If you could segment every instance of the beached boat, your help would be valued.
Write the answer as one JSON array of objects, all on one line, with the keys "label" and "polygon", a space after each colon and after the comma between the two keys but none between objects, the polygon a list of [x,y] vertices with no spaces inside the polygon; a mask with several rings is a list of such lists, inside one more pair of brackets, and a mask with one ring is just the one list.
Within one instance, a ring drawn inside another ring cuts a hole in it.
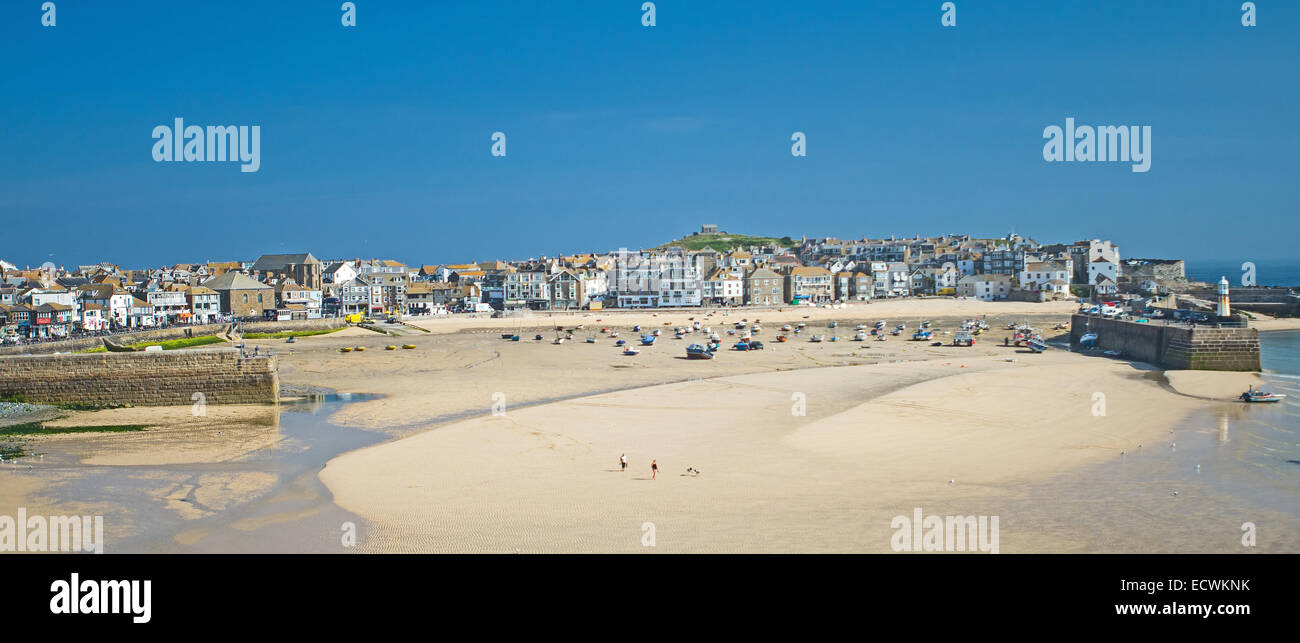
[{"label": "beached boat", "polygon": [[661,334],[661,330],[659,329],[653,329],[655,330],[651,331],[651,335],[655,337],[659,336]]},{"label": "beached boat", "polygon": [[912,339],[915,341],[925,341],[933,338],[933,331],[923,328],[916,330],[913,334]]},{"label": "beached boat", "polygon": [[1241,394],[1240,398],[1243,402],[1254,403],[1276,403],[1286,398],[1285,394],[1270,393],[1254,389],[1252,384],[1248,389],[1248,391]]},{"label": "beached boat", "polygon": [[791,325],[787,324],[786,324],[781,327],[782,332],[783,331],[790,332],[792,329]]},{"label": "beached boat", "polygon": [[633,347],[626,347],[622,352],[623,355],[632,356],[638,355],[640,351]]},{"label": "beached boat", "polygon": [[1090,348],[1095,347],[1098,340],[1098,334],[1090,332],[1082,335],[1079,341],[1080,346]]},{"label": "beached boat", "polygon": [[623,346],[626,344],[626,340],[620,339],[615,342],[615,346]]},{"label": "beached boat", "polygon": [[693,344],[687,347],[686,352],[688,359],[713,359],[714,355],[705,346],[697,344]]},{"label": "beached boat", "polygon": [[748,351],[750,348],[749,342],[737,342],[737,343],[733,345],[733,349],[739,351]]},{"label": "beached boat", "polygon": [[515,335],[512,333],[502,333],[500,338],[508,340],[511,339]]},{"label": "beached boat", "polygon": [[954,346],[973,346],[976,342],[975,335],[969,331],[961,331],[954,334],[952,342]]},{"label": "beached boat", "polygon": [[824,340],[824,336],[822,335],[816,334],[811,337],[810,341],[819,343],[823,341]]},{"label": "beached boat", "polygon": [[789,341],[787,336],[782,334],[783,335],[779,335],[775,338],[777,342],[782,343]]},{"label": "beached boat", "polygon": [[828,323],[828,328],[835,328],[839,325],[837,321],[832,321]]},{"label": "beached boat", "polygon": [[1027,340],[1026,345],[1030,350],[1036,353],[1043,353],[1047,348],[1046,343],[1040,338],[1035,337]]},{"label": "beached boat", "polygon": [[646,335],[641,337],[641,344],[645,346],[649,346],[654,344],[656,337],[653,335]]},{"label": "beached boat", "polygon": [[589,336],[585,339],[586,343],[592,343],[592,344],[596,343],[596,337],[594,336]]},{"label": "beached boat", "polygon": [[866,332],[862,330],[858,330],[854,337],[854,341],[865,341],[867,337]]}]

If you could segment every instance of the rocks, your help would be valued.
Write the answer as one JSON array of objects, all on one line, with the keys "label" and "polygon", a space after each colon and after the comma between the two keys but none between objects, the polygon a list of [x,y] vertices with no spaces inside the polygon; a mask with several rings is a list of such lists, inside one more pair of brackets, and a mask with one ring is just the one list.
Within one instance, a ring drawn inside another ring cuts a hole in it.
[{"label": "rocks", "polygon": [[46,412],[51,410],[55,407],[41,404],[10,402],[0,402],[0,419],[7,419],[18,418],[33,414]]}]

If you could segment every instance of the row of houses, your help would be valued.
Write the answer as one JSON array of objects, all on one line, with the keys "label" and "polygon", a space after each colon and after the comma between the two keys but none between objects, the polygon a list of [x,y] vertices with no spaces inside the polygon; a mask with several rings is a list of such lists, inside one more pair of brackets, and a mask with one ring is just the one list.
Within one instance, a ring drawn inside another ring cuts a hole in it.
[{"label": "row of houses", "polygon": [[707,247],[691,251],[679,246],[595,254],[560,255],[537,259],[409,266],[389,259],[319,260],[310,253],[263,255],[250,262],[211,262],[138,270],[102,263],[65,269],[50,265],[26,270],[0,261],[0,334],[12,337],[57,337],[75,333],[254,318],[307,319],[337,315],[426,315],[468,310],[551,310],[809,304],[915,296],[959,296],[990,300],[1018,297],[1063,298],[1080,286],[1102,296],[1114,292],[1122,276],[1119,249],[1108,240],[1043,245],[1013,233],[999,239],[976,239],[968,235],[852,240],[802,238],[787,245],[766,245],[721,251]]}]

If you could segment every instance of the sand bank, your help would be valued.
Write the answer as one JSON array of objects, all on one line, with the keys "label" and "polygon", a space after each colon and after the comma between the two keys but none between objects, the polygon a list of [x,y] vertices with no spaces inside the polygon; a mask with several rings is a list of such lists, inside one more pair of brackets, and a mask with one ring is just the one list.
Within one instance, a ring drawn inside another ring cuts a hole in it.
[{"label": "sand bank", "polygon": [[[987,356],[731,376],[591,396],[467,420],[336,458],[320,474],[340,505],[374,523],[365,546],[374,551],[579,552],[685,551],[698,552],[889,551],[890,518],[918,507],[977,506],[1011,486],[1045,478],[1061,470],[1108,458],[1166,431],[1179,418],[1205,403],[1169,392],[1149,372],[1122,362],[1056,352],[1013,358]],[[1047,538],[1021,540],[1020,551],[1048,550],[1060,544]],[[645,523],[654,523],[655,548],[644,547]],[[615,466],[621,452],[633,463],[628,473]],[[657,481],[649,479],[651,458],[661,466]],[[1097,414],[1095,393],[1105,394],[1105,408]]]}]

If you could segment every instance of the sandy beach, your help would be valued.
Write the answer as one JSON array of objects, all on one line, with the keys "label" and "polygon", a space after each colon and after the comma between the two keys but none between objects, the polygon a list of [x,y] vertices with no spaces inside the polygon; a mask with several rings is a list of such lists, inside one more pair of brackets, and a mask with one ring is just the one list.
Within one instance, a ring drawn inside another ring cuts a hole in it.
[{"label": "sandy beach", "polygon": [[[1017,491],[1133,455],[1190,416],[1223,403],[1212,398],[1257,380],[1254,374],[1163,373],[1149,366],[1053,349],[1040,355],[1002,344],[1006,324],[1027,321],[1043,329],[1068,319],[1075,305],[916,300],[826,309],[660,313],[582,313],[514,319],[420,319],[396,338],[357,328],[297,340],[249,340],[278,354],[283,384],[294,390],[381,394],[378,398],[344,404],[329,418],[330,425],[370,432],[379,444],[341,453],[319,471],[320,493],[295,480],[294,495],[325,496],[283,515],[239,518],[230,528],[243,533],[264,524],[308,520],[330,502],[365,522],[358,551],[382,552],[889,552],[890,519],[918,508],[962,515],[1006,512]],[[279,504],[276,480],[255,466],[209,472],[205,464],[245,462],[250,455],[302,448],[282,439],[272,407],[210,407],[203,418],[179,407],[75,412],[54,422],[69,425],[145,423],[143,433],[43,437],[37,446],[77,463],[139,472],[140,486],[172,516],[197,524],[257,500]],[[1011,516],[1003,521],[1002,552],[1075,551],[1072,536],[1049,528],[1017,529]],[[985,317],[992,327],[973,348],[908,340],[921,320],[932,320],[943,342],[964,318]],[[674,340],[672,328],[691,325],[691,316],[724,335],[723,350],[713,361],[685,360],[684,349],[701,335]],[[37,474],[0,492],[0,503],[38,507],[60,501]],[[664,330],[656,344],[634,357],[623,356],[603,326],[634,342],[633,324]],[[726,331],[742,319],[762,325],[763,351],[733,352]],[[907,333],[880,341],[851,342],[857,323],[906,323]],[[174,545],[190,546],[223,529],[208,522],[174,535]],[[782,325],[804,322],[808,329],[782,344],[774,340]],[[555,326],[574,329],[575,340],[554,345]],[[519,332],[523,341],[502,340],[502,332]],[[625,473],[616,464],[624,452],[631,464]],[[841,341],[810,342],[815,332]],[[85,507],[112,514],[113,506]]]}]

